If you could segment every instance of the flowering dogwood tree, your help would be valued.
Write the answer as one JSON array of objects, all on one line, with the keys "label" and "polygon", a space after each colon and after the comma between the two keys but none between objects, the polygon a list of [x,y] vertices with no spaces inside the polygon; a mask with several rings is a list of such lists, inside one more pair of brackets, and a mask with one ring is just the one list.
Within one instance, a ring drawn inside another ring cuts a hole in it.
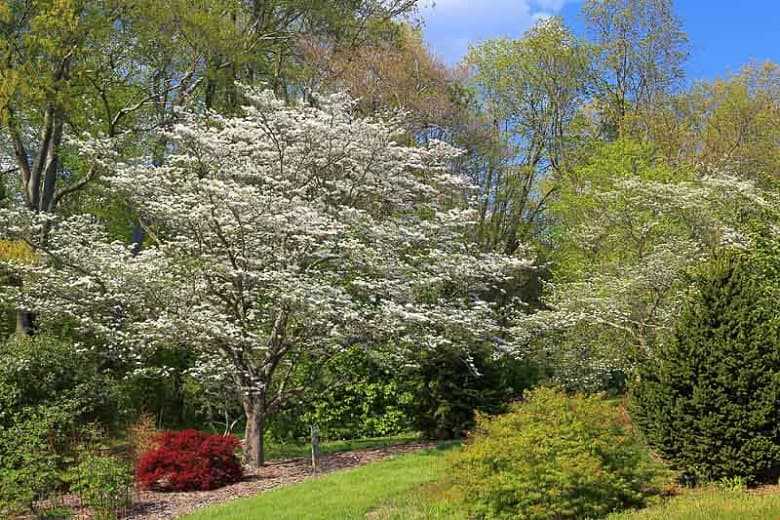
[{"label": "flowering dogwood tree", "polygon": [[[691,269],[709,259],[713,250],[723,247],[749,247],[749,224],[752,219],[768,220],[777,207],[770,194],[760,191],[752,182],[722,173],[675,172],[641,158],[641,149],[619,144],[605,150],[608,159],[599,158],[583,185],[563,193],[556,210],[564,225],[558,235],[553,278],[545,289],[545,309],[537,313],[521,316],[517,321],[516,340],[536,339],[548,332],[553,339],[545,348],[566,365],[560,371],[572,386],[588,386],[595,383],[587,378],[629,368],[639,359],[653,357],[655,348],[664,341],[689,294]],[[565,332],[573,338],[570,345],[560,339]]]},{"label": "flowering dogwood tree", "polygon": [[54,222],[40,262],[25,269],[24,293],[15,295],[27,307],[46,316],[66,316],[99,335],[119,355],[132,356],[151,345],[192,345],[230,373],[239,387],[246,418],[246,460],[255,465],[263,464],[263,432],[267,416],[299,389],[293,388],[295,360],[304,354],[322,361],[347,346],[380,340],[399,348],[432,348],[501,337],[493,308],[479,297],[492,286],[531,264],[528,260],[481,253],[467,238],[475,217],[470,202],[473,188],[462,178],[451,174],[447,164],[459,151],[438,142],[421,147],[400,146],[394,139],[402,130],[401,119],[383,121],[352,117],[350,100],[338,95],[323,99],[317,107],[288,107],[267,92],[249,94],[243,117],[187,116],[166,136],[173,147],[169,162],[159,167],[145,160],[119,165],[105,178],[143,217],[151,244],[135,256],[127,245],[110,241],[95,218],[80,216]]}]

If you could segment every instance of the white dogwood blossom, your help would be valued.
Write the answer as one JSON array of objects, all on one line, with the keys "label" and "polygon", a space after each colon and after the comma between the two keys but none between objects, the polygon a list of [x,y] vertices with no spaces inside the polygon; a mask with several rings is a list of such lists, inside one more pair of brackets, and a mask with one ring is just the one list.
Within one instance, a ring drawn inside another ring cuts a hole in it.
[{"label": "white dogwood blossom", "polygon": [[402,146],[395,140],[402,130],[401,120],[384,121],[354,117],[349,99],[338,95],[321,100],[318,107],[288,107],[269,92],[247,94],[249,102],[242,117],[189,115],[166,135],[172,155],[159,167],[144,159],[117,165],[104,178],[142,217],[150,242],[136,256],[127,244],[110,241],[94,217],[80,216],[53,222],[39,263],[25,268],[27,280],[19,297],[26,307],[45,316],[64,316],[99,334],[111,347],[130,356],[149,345],[192,345],[229,368],[242,393],[247,422],[247,460],[261,465],[263,428],[266,416],[297,390],[291,386],[296,351],[325,357],[351,344],[378,340],[402,347],[434,348],[449,344],[488,340],[502,335],[493,308],[479,296],[517,271],[531,266],[529,260],[486,254],[468,240],[475,215],[468,203],[473,189],[465,179],[451,173],[447,163],[460,152],[437,141],[423,147]]},{"label": "white dogwood blossom", "polygon": [[[576,358],[580,370],[560,369],[561,374],[578,373],[588,377],[597,372],[607,374],[613,370],[626,370],[638,356],[652,356],[654,349],[669,333],[689,293],[691,269],[707,261],[714,250],[721,247],[749,247],[749,237],[744,231],[752,216],[774,212],[777,204],[749,182],[726,175],[704,175],[688,180],[657,181],[633,177],[617,179],[606,188],[586,188],[583,193],[590,199],[578,224],[567,230],[565,237],[573,252],[567,271],[546,285],[545,310],[522,316],[516,322],[515,339],[525,343],[549,334],[552,339],[545,346],[566,363]],[[575,335],[571,343],[563,347],[559,333],[576,330],[580,338],[587,337],[592,347],[578,355],[560,350],[567,349],[577,352],[584,347]],[[568,385],[577,386],[584,382],[566,381]],[[619,346],[623,352],[614,351],[613,346]]]}]

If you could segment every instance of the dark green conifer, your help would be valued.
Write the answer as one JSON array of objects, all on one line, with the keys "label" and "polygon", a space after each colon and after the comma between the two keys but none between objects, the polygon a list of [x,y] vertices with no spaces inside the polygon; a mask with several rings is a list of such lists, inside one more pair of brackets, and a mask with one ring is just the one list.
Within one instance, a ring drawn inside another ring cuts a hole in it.
[{"label": "dark green conifer", "polygon": [[767,263],[763,260],[730,254],[716,259],[695,279],[696,295],[681,313],[671,340],[658,351],[656,358],[641,367],[639,380],[631,390],[630,406],[635,420],[659,454],[688,475],[700,479],[719,479],[724,477],[741,476],[753,481],[776,481],[780,471],[780,350],[779,329],[780,303],[773,298],[775,281],[768,279]]}]

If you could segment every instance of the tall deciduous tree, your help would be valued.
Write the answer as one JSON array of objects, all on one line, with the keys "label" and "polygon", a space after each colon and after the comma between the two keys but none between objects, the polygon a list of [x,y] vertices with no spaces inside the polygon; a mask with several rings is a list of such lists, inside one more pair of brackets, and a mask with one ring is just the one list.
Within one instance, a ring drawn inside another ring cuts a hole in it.
[{"label": "tall deciduous tree", "polygon": [[596,93],[602,103],[602,118],[608,136],[631,135],[636,127],[642,123],[641,118],[666,93],[670,92],[684,76],[682,67],[687,55],[687,37],[675,12],[672,0],[587,0],[583,8],[590,32],[598,52],[597,70],[594,76]]},{"label": "tall deciduous tree", "polygon": [[571,129],[572,123],[582,103],[589,55],[587,47],[576,39],[557,17],[539,22],[519,40],[502,39],[484,42],[471,50],[467,60],[473,71],[472,78],[486,118],[492,122],[493,142],[472,165],[472,175],[481,189],[480,223],[483,239],[489,246],[510,253],[533,234],[546,204],[554,193],[557,180],[568,167],[569,152],[572,146]]},{"label": "tall deciduous tree", "polygon": [[346,91],[358,100],[358,107],[362,114],[374,114],[393,109],[404,109],[407,114],[406,119],[411,139],[435,138],[442,140],[452,140],[453,129],[468,116],[457,98],[458,78],[428,50],[422,38],[422,33],[405,23],[394,22],[378,25],[373,31],[373,37],[356,47],[339,48],[311,39],[303,42],[308,69],[306,80],[310,91]]},{"label": "tall deciduous tree", "polygon": [[702,130],[697,140],[701,142],[700,154],[696,159],[710,169],[729,169],[743,177],[751,179],[766,188],[777,191],[780,186],[778,175],[780,171],[780,113],[780,66],[771,62],[762,64],[746,66],[739,74],[701,86],[694,91],[693,97],[701,101],[697,112],[702,115],[703,123],[695,127]]},{"label": "tall deciduous tree", "polygon": [[[77,212],[93,204],[88,197],[78,198],[99,174],[97,167],[74,159],[75,151],[67,145],[67,136],[99,132],[112,137],[132,131],[132,136],[123,146],[129,154],[152,148],[159,164],[166,149],[153,130],[172,123],[175,108],[190,103],[209,109],[236,110],[240,103],[234,81],[263,82],[286,94],[294,87],[287,77],[297,65],[296,42],[302,34],[335,44],[356,39],[370,20],[397,16],[414,9],[416,0],[341,0],[336,2],[287,0],[217,0],[206,2],[170,0],[163,9],[153,0],[5,0],[0,3],[0,119],[4,151],[14,160],[19,192],[31,211],[53,213],[66,201],[76,199],[65,212]],[[18,313],[18,333],[25,335],[34,330],[33,315]],[[133,235],[139,243],[144,237],[139,226]],[[106,191],[96,194],[105,201],[111,196]]]},{"label": "tall deciduous tree", "polygon": [[44,251],[49,261],[23,269],[27,276],[21,299],[30,309],[76,320],[87,330],[99,333],[108,345],[127,355],[148,344],[191,345],[218,356],[235,378],[244,404],[248,461],[263,464],[263,433],[267,416],[301,389],[293,388],[295,363],[303,352],[324,362],[347,345],[377,340],[401,350],[408,348],[439,348],[470,342],[487,342],[503,335],[493,308],[479,297],[529,263],[525,259],[483,253],[467,240],[474,215],[464,196],[472,189],[466,179],[451,174],[446,163],[457,153],[449,146],[434,142],[424,148],[405,147],[394,142],[404,123],[354,118],[348,101],[338,96],[320,100],[320,108],[288,108],[268,92],[251,96],[244,118],[195,118],[176,126],[168,137],[176,152],[165,165],[155,166],[148,160],[122,166],[109,180],[152,224],[146,226],[154,245],[134,257],[127,246],[112,242],[90,217],[73,217],[55,225]]}]

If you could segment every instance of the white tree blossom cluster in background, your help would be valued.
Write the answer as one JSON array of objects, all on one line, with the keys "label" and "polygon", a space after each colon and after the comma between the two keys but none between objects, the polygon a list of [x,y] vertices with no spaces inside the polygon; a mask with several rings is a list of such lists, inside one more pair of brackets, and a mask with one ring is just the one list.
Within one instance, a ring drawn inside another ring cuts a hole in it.
[{"label": "white tree blossom cluster in background", "polygon": [[[516,339],[529,342],[549,334],[554,339],[546,344],[563,356],[562,365],[577,364],[582,378],[598,378],[615,370],[627,371],[639,357],[653,356],[653,351],[670,331],[689,293],[691,269],[705,262],[715,250],[721,247],[750,247],[749,225],[752,217],[775,212],[778,204],[750,182],[723,174],[708,174],[685,180],[660,181],[633,177],[615,180],[607,187],[586,187],[581,194],[591,200],[580,223],[566,232],[568,244],[574,244],[580,259],[580,271],[571,271],[567,277],[548,282],[544,310],[519,317],[515,324]],[[604,381],[573,381],[575,370],[559,367],[558,375],[569,379],[567,385],[600,386]],[[561,345],[561,331],[578,330],[579,338],[590,337],[582,345]],[[614,351],[614,345],[622,346],[623,352]],[[596,330],[583,332],[588,326]]]}]

